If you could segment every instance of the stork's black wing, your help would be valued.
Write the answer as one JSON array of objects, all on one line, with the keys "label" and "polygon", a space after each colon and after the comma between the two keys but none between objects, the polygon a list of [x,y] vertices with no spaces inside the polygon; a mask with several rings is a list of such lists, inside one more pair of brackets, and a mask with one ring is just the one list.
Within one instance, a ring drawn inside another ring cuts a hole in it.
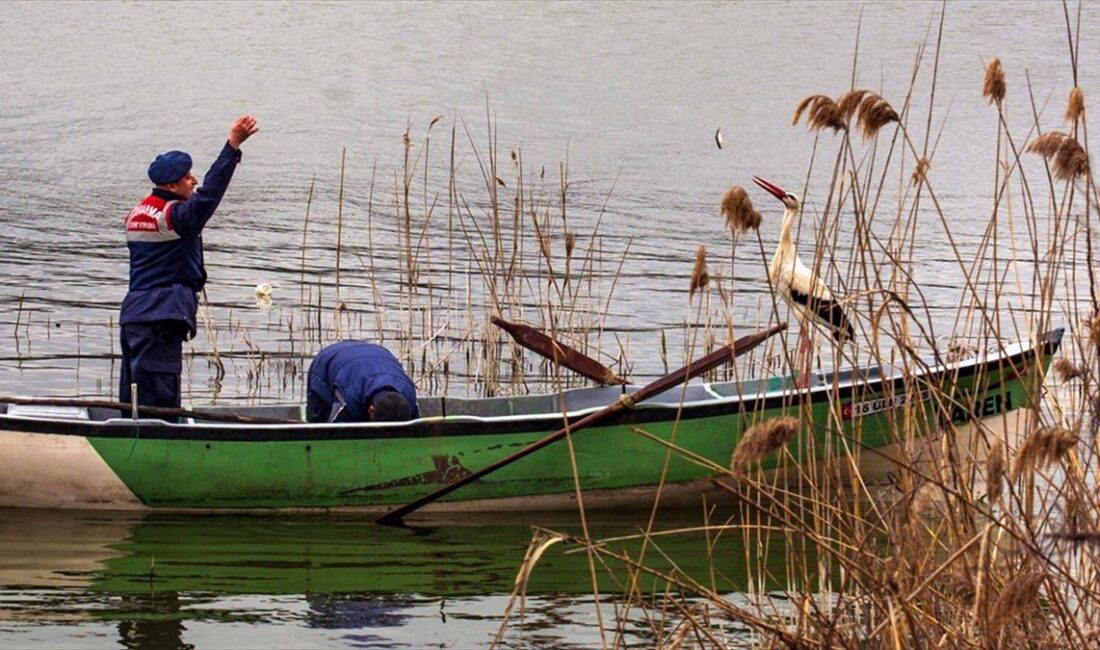
[{"label": "stork's black wing", "polygon": [[838,301],[813,297],[790,286],[789,291],[792,300],[808,308],[819,320],[828,325],[833,339],[838,342],[854,337],[854,329]]}]

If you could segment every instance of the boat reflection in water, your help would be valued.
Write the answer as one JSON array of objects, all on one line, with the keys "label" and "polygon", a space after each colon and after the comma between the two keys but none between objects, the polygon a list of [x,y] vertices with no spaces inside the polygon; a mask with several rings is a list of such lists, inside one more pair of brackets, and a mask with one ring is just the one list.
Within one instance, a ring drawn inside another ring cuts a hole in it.
[{"label": "boat reflection in water", "polygon": [[[535,522],[562,532],[577,533],[576,514],[525,514],[522,520],[464,518],[429,528],[379,527],[360,517],[153,514],[146,516],[81,511],[1,510],[0,521],[0,647],[119,643],[129,648],[233,647],[387,645],[482,646],[491,640],[501,622]],[[513,618],[510,629],[529,641],[535,638],[557,645],[588,646],[599,641],[587,556],[560,543],[547,550],[530,576],[523,619]],[[670,568],[662,552],[684,572],[709,584],[710,573],[705,535],[687,534],[659,538],[660,553],[650,551],[645,564],[664,571]],[[724,594],[744,591],[745,550],[739,534],[729,533],[711,551]],[[592,535],[599,538],[638,533],[649,513],[601,514]],[[625,568],[610,566],[611,573],[598,569],[599,588],[604,599],[621,593],[628,578]],[[769,550],[775,560],[773,575],[783,575],[784,547],[777,540]],[[660,594],[667,590],[666,582],[649,576],[642,589]],[[662,528],[699,525],[681,514],[671,521],[662,517]],[[644,641],[649,627],[627,628],[627,635]],[[636,555],[639,542],[617,542],[615,547]]]}]

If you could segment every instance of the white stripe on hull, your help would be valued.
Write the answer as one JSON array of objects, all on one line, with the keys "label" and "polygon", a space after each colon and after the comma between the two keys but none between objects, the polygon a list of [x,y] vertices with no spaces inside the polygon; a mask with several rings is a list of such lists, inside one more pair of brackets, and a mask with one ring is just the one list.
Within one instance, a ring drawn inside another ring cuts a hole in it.
[{"label": "white stripe on hull", "polygon": [[0,430],[0,507],[19,507],[130,510],[146,508],[110,468],[84,436],[26,433]]}]

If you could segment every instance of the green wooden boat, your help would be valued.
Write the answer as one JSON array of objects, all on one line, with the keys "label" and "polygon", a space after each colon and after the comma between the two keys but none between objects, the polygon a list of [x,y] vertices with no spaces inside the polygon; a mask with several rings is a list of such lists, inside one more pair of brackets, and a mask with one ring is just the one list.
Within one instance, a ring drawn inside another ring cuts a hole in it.
[{"label": "green wooden boat", "polygon": [[[573,389],[564,393],[478,399],[427,396],[419,401],[422,419],[402,424],[302,424],[300,405],[226,409],[240,414],[300,420],[284,424],[235,424],[190,420],[178,423],[119,417],[119,411],[93,407],[47,407],[0,403],[0,507],[219,510],[356,510],[382,512],[415,499],[506,456],[615,400],[636,386]],[[943,430],[952,430],[953,462],[977,462],[996,437],[1014,449],[1041,394],[1043,376],[1064,335],[1060,328],[1027,341],[952,362],[938,359],[910,360],[906,367],[882,365],[815,374],[808,388],[798,388],[787,377],[716,383],[693,383],[668,391],[572,436],[573,455],[564,441],[545,448],[450,494],[425,511],[495,511],[569,508],[575,504],[574,461],[585,507],[618,507],[649,504],[663,475],[662,503],[695,502],[714,474],[713,464],[727,466],[743,431],[756,422],[782,415],[802,416],[803,428],[783,452],[765,461],[764,470],[800,471],[822,465],[821,459],[842,457],[847,472],[868,483],[889,480],[898,462],[934,462],[945,446],[938,441]]]}]

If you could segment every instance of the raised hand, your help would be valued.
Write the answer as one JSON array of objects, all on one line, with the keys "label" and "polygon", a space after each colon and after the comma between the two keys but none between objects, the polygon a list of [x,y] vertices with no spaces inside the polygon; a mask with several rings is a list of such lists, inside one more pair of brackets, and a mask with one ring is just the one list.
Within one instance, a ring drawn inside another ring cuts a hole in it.
[{"label": "raised hand", "polygon": [[228,143],[234,148],[239,149],[240,145],[252,135],[258,131],[258,127],[256,119],[250,115],[246,115],[236,119],[229,132]]}]

